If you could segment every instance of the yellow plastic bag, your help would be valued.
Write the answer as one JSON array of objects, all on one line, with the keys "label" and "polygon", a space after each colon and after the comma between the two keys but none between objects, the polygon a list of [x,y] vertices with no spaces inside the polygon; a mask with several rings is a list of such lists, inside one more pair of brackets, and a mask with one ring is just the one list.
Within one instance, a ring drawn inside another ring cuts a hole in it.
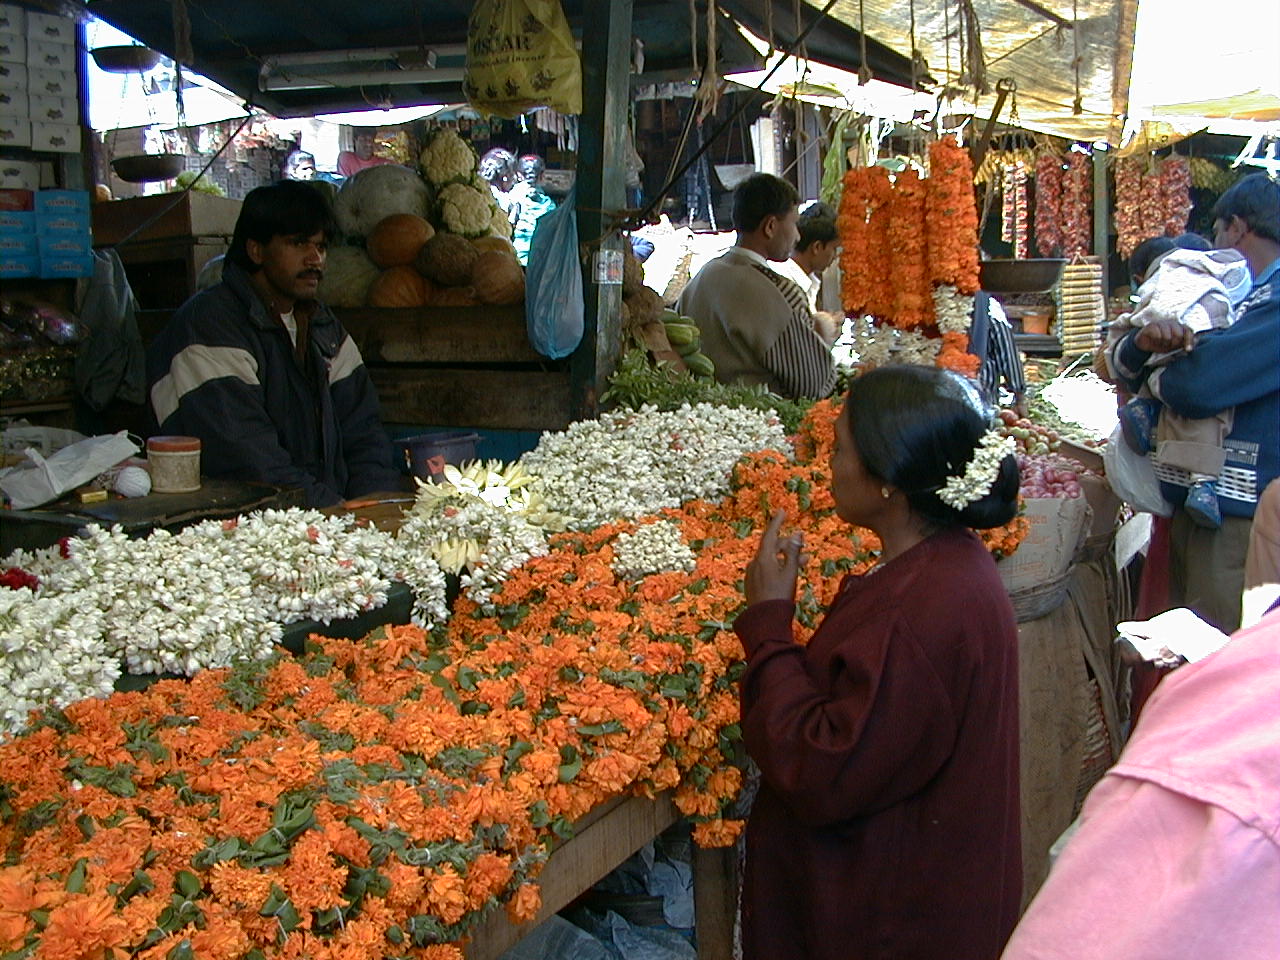
[{"label": "yellow plastic bag", "polygon": [[580,114],[582,107],[581,61],[559,0],[477,0],[469,18],[464,91],[471,105],[481,112],[512,119],[534,106],[548,106],[563,114]]}]

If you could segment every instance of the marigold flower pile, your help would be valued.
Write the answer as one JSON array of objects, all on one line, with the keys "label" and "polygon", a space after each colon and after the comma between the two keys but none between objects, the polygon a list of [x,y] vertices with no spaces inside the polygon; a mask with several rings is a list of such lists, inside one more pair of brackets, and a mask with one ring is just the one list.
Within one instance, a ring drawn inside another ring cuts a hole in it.
[{"label": "marigold flower pile", "polygon": [[977,215],[972,185],[972,167],[967,153],[952,137],[943,137],[929,146],[929,176],[925,179],[909,168],[891,181],[887,170],[876,166],[846,172],[837,223],[841,240],[842,295],[845,309],[850,315],[872,317],[882,344],[868,344],[871,356],[886,355],[888,342],[898,341],[900,345],[917,332],[929,343],[929,363],[969,375],[976,373],[978,360],[967,353],[967,324],[959,331],[937,315],[938,292],[963,302],[966,316],[971,316],[973,297],[978,288]]},{"label": "marigold flower pile", "polygon": [[[731,844],[742,824],[723,816],[740,790],[737,690],[743,652],[730,626],[743,605],[741,577],[764,519],[780,507],[804,529],[808,559],[799,584],[796,639],[806,642],[845,575],[872,566],[880,544],[835,517],[828,466],[837,406],[828,400],[813,407],[795,441],[796,453],[762,450],[740,458],[725,496],[552,537],[547,551],[516,569],[482,602],[461,595],[447,625],[384,627],[357,641],[313,637],[304,655],[272,657],[49,710],[0,752],[0,953],[39,957],[242,958],[462,958],[459,945],[485,912],[501,902],[517,921],[535,916],[540,906],[537,877],[555,840],[571,835],[573,821],[609,798],[670,790],[702,846]],[[655,521],[676,532],[693,557],[646,575],[619,559]]]}]

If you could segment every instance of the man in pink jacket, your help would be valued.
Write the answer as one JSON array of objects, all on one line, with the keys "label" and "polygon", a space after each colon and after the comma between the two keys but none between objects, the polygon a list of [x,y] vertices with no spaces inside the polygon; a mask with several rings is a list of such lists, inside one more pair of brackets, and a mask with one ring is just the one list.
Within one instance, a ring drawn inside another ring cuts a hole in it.
[{"label": "man in pink jacket", "polygon": [[1173,673],[1152,696],[1122,757],[1088,796],[1080,825],[1008,943],[1002,960],[1273,960],[1280,957],[1280,610],[1274,609],[1253,627],[1238,632],[1222,651]]}]

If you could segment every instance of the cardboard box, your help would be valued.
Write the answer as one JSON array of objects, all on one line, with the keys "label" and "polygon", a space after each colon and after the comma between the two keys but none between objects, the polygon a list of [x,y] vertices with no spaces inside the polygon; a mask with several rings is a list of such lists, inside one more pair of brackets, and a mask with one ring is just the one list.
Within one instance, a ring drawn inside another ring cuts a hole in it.
[{"label": "cardboard box", "polygon": [[82,255],[73,255],[50,258],[39,257],[38,275],[45,279],[87,277],[92,276],[94,271],[94,259],[91,253]]},{"label": "cardboard box", "polygon": [[32,142],[32,125],[26,117],[16,117],[0,115],[0,147],[30,147]]},{"label": "cardboard box", "polygon": [[1069,498],[1032,498],[1026,500],[1025,516],[1030,526],[1028,534],[1013,554],[998,561],[996,566],[1009,593],[1044,585],[1062,576],[1069,569],[1077,550],[1088,534],[1091,511],[1085,497]]},{"label": "cardboard box", "polygon": [[78,98],[78,86],[74,66],[71,70],[48,69],[30,65],[27,70],[27,87],[29,95]]},{"label": "cardboard box", "polygon": [[91,238],[90,234],[55,234],[38,235],[38,254],[42,260],[91,255],[92,253]]},{"label": "cardboard box", "polygon": [[29,113],[30,99],[22,88],[4,86],[0,86],[0,116],[5,116],[21,118],[26,118]]},{"label": "cardboard box", "polygon": [[21,7],[11,3],[0,3],[0,32],[14,34],[25,35],[26,11]]},{"label": "cardboard box", "polygon": [[31,149],[40,151],[78,153],[81,148],[81,131],[77,124],[34,122],[31,125]]},{"label": "cardboard box", "polygon": [[116,244],[130,234],[137,226],[171,205],[158,219],[133,239],[138,242],[150,240],[201,237],[231,237],[240,212],[241,201],[191,191],[187,193],[174,205],[174,194],[154,195],[93,204],[91,208],[95,246]]},{"label": "cardboard box", "polygon": [[78,190],[53,189],[37,191],[34,196],[34,211],[43,216],[50,216],[58,214],[77,214],[87,218],[90,207],[90,197],[88,191]]},{"label": "cardboard box", "polygon": [[70,234],[91,236],[91,221],[89,216],[86,212],[74,211],[54,211],[43,213],[37,211],[36,222],[38,234]]},{"label": "cardboard box", "polygon": [[34,257],[38,255],[38,247],[37,236],[33,233],[16,233],[0,233],[0,255],[7,257]]},{"label": "cardboard box", "polygon": [[5,33],[0,33],[0,62],[23,64],[27,64],[27,42],[24,36]]},{"label": "cardboard box", "polygon": [[38,189],[40,181],[40,169],[37,163],[0,158],[0,189],[30,191]]},{"label": "cardboard box", "polygon": [[26,257],[12,257],[0,251],[0,279],[11,279],[33,277],[37,276],[39,268],[38,258],[34,256]]},{"label": "cardboard box", "polygon": [[76,39],[76,22],[71,18],[29,11],[26,17],[25,34],[29,42],[37,42],[62,46],[74,46]]},{"label": "cardboard box", "polygon": [[30,190],[7,188],[0,188],[0,211],[30,212],[34,211],[34,193]]},{"label": "cardboard box", "polygon": [[34,235],[36,231],[35,218],[34,212],[28,211],[0,209],[0,235],[13,234],[29,234]]},{"label": "cardboard box", "polygon": [[79,122],[79,105],[77,99],[66,97],[51,97],[29,96],[27,100],[28,106],[28,115],[33,122],[75,124]]},{"label": "cardboard box", "polygon": [[74,73],[76,66],[76,49],[74,45],[28,39],[26,62],[29,71],[37,68],[56,71]]}]

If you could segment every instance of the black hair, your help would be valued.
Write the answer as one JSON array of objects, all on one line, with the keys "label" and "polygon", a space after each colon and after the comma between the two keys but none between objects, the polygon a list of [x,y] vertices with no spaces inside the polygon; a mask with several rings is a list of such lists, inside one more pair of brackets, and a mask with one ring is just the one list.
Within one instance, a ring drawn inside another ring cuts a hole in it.
[{"label": "black hair", "polygon": [[1131,253],[1128,263],[1133,278],[1140,276],[1146,279],[1154,262],[1159,258],[1175,249],[1206,251],[1213,249],[1212,244],[1202,236],[1192,233],[1188,233],[1175,237],[1159,236],[1146,239]]},{"label": "black hair", "polygon": [[1239,216],[1253,234],[1280,244],[1280,183],[1263,172],[1243,177],[1224,192],[1211,210],[1211,223]]},{"label": "black hair", "polygon": [[798,220],[799,239],[795,248],[797,252],[803,252],[816,242],[829,243],[834,242],[838,237],[835,211],[825,203],[815,202],[803,211]]},{"label": "black hair", "polygon": [[284,180],[276,183],[255,188],[244,198],[226,259],[253,273],[259,268],[248,255],[247,242],[253,240],[263,244],[269,243],[273,237],[324,234],[327,241],[337,236],[337,227],[329,202],[323,192],[311,182]]},{"label": "black hair", "polygon": [[313,154],[301,149],[295,149],[288,154],[283,165],[284,174],[288,177],[292,173],[298,164],[309,161],[314,165],[315,159]]},{"label": "black hair", "polygon": [[768,216],[784,217],[796,207],[798,200],[798,192],[790,183],[770,174],[756,172],[742,182],[734,189],[732,218],[734,230],[747,233],[755,231]]},{"label": "black hair", "polygon": [[944,503],[937,494],[950,477],[962,476],[984,435],[993,425],[992,413],[969,380],[939,368],[911,365],[877,367],[852,381],[844,411],[858,456],[869,473],[903,491],[913,512],[938,526],[962,526],[979,529],[1001,526],[1016,515],[1020,472],[1013,454],[1004,457],[989,493],[959,510]]}]

